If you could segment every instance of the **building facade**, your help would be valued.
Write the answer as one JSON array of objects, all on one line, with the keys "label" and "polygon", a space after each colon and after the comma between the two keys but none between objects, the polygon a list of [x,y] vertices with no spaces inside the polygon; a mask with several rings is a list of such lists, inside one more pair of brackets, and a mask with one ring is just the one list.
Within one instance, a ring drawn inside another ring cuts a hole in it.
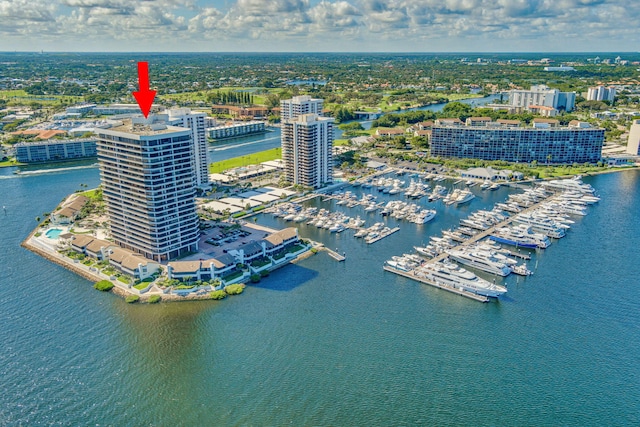
[{"label": "building facade", "polygon": [[322,116],[323,104],[323,99],[314,99],[307,95],[295,96],[289,100],[282,100],[280,106],[281,121],[283,122],[287,120],[294,119],[303,114],[317,114],[318,116]]},{"label": "building facade", "polygon": [[97,155],[96,146],[96,140],[93,138],[86,139],[66,140],[50,140],[38,142],[31,142],[19,143],[15,145],[17,162],[27,163],[70,160],[94,157]]},{"label": "building facade", "polygon": [[199,112],[192,112],[187,108],[168,110],[164,113],[168,115],[167,123],[173,126],[188,128],[192,131],[194,148],[193,152],[193,156],[195,176],[195,184],[200,187],[207,187],[209,184],[208,157],[206,127],[205,125],[207,114]]},{"label": "building facade", "polygon": [[499,160],[528,163],[534,161],[541,163],[569,164],[576,163],[597,163],[601,158],[601,153],[604,140],[604,129],[576,127],[556,128],[507,128],[485,127],[449,126],[434,126],[432,130],[431,147],[432,156],[463,158],[471,158],[487,160]]},{"label": "building facade", "polygon": [[545,85],[534,85],[528,90],[513,90],[509,91],[509,105],[518,108],[528,109],[529,106],[541,106],[550,107],[558,110],[563,109],[566,111],[572,111],[575,106],[575,92],[561,92],[557,89],[551,89]]},{"label": "building facade", "polygon": [[248,122],[235,123],[228,125],[224,125],[208,128],[206,131],[209,138],[216,139],[221,139],[230,138],[262,132],[266,131],[265,123],[261,121],[252,121]]},{"label": "building facade", "polygon": [[592,87],[588,88],[587,96],[586,100],[607,101],[613,102],[616,94],[616,90],[614,86],[607,87],[600,85],[601,86]]},{"label": "building facade", "polygon": [[315,189],[332,182],[333,168],[332,146],[333,142],[333,118],[321,117],[316,114],[304,114],[294,119],[288,119],[282,123],[282,156],[285,167],[285,175],[288,182],[304,185]]},{"label": "building facade", "polygon": [[196,212],[195,197],[195,176],[193,158],[194,147],[191,130],[180,127],[168,126],[151,114],[148,119],[140,118],[126,119],[108,128],[96,128],[98,158],[104,198],[110,222],[111,236],[119,246],[141,254],[147,258],[159,261],[171,259],[188,252],[198,250],[199,220]]},{"label": "building facade", "polygon": [[633,155],[640,155],[640,119],[635,119],[637,120],[633,120],[630,130],[628,140],[626,153]]}]

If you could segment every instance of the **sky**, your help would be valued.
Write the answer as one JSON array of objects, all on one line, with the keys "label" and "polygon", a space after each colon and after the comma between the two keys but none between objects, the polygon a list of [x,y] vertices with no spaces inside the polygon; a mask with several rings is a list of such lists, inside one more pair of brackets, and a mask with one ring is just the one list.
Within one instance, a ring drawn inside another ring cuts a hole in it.
[{"label": "sky", "polygon": [[640,1],[634,0],[310,0],[0,0],[0,51],[23,51],[212,52],[559,52],[640,52]]}]

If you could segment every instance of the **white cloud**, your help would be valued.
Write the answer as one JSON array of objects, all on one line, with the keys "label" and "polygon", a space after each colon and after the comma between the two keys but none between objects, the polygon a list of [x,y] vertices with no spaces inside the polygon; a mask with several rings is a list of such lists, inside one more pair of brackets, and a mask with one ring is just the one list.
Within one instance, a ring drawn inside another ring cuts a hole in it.
[{"label": "white cloud", "polygon": [[59,46],[73,46],[81,41],[74,50],[100,50],[102,45],[121,46],[121,50],[156,48],[166,46],[166,50],[176,50],[188,45],[194,49],[209,48],[211,44],[203,40],[216,40],[228,50],[287,49],[306,50],[310,47],[317,50],[375,50],[382,45],[402,50],[429,50],[433,40],[438,40],[438,50],[446,50],[448,46],[482,46],[488,50],[501,45],[512,50],[590,50],[595,49],[636,50],[640,37],[634,29],[640,15],[640,3],[636,0],[481,0],[319,0],[230,0],[200,7],[197,0],[0,0],[0,50],[14,50],[16,45],[37,47],[42,40],[57,41]]}]

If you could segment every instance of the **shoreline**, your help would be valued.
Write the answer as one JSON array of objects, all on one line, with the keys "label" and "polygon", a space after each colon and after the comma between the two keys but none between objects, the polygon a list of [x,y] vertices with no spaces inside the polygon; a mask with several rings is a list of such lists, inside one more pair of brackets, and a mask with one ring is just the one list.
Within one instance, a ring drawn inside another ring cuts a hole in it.
[{"label": "shoreline", "polygon": [[[194,291],[186,295],[181,295],[170,293],[171,288],[164,290],[157,287],[153,290],[148,291],[144,293],[130,285],[126,285],[99,272],[92,271],[87,267],[80,263],[65,257],[56,251],[47,248],[42,244],[38,244],[32,239],[36,239],[35,235],[40,227],[38,225],[20,244],[21,247],[89,281],[92,287],[97,282],[104,280],[110,281],[114,286],[109,292],[123,299],[131,295],[135,295],[139,297],[138,303],[148,303],[151,296],[156,295],[161,297],[160,302],[207,301],[212,301],[211,292]],[[307,258],[315,254],[310,249],[285,262],[274,266],[269,271],[274,271],[290,264],[294,264]],[[263,226],[258,226],[262,229],[271,230],[270,228]],[[245,288],[250,285],[243,284]]]}]

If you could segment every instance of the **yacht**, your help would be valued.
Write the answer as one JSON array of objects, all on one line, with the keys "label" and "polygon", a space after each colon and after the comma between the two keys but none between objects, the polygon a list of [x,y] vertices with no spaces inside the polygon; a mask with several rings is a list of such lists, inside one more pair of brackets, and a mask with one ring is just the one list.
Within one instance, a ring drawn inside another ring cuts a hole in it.
[{"label": "yacht", "polygon": [[457,205],[459,205],[464,204],[470,202],[473,198],[474,200],[475,196],[471,191],[464,189],[459,192],[457,199],[453,202]]},{"label": "yacht", "polygon": [[427,263],[415,270],[417,276],[425,278],[437,284],[442,284],[456,288],[462,289],[469,292],[489,297],[497,297],[507,292],[506,288],[502,286],[494,284],[475,275],[475,274],[449,262],[438,262],[436,263]]},{"label": "yacht", "polygon": [[398,270],[407,272],[412,270],[412,267],[401,261],[391,260],[387,260],[385,263],[389,266],[393,268]]},{"label": "yacht", "polygon": [[515,274],[524,276],[528,276],[533,274],[533,272],[527,268],[526,264],[522,263],[524,264],[517,265],[512,267],[512,272]]},{"label": "yacht", "polygon": [[420,213],[412,214],[410,220],[410,221],[417,224],[424,224],[432,220],[436,215],[436,211],[434,210],[430,210],[424,209],[419,212]]},{"label": "yacht", "polygon": [[342,232],[345,228],[341,223],[337,223],[336,221],[336,223],[332,225],[329,229],[330,232]]},{"label": "yacht", "polygon": [[511,267],[507,265],[494,256],[490,252],[476,251],[470,251],[462,249],[451,249],[446,251],[450,258],[462,264],[467,265],[492,274],[503,276],[507,276],[512,272]]},{"label": "yacht", "polygon": [[433,258],[433,257],[437,256],[437,254],[427,247],[422,247],[414,246],[414,248],[418,254],[422,255],[429,258]]},{"label": "yacht", "polygon": [[362,229],[358,231],[354,234],[354,237],[359,238],[363,238],[369,234],[369,231],[366,229]]},{"label": "yacht", "polygon": [[565,229],[561,227],[554,221],[547,218],[536,217],[536,216],[530,214],[526,215],[520,214],[513,219],[518,223],[530,226],[533,230],[554,238],[563,238],[566,234]]},{"label": "yacht", "polygon": [[570,179],[555,180],[545,181],[540,184],[544,187],[553,190],[565,190],[576,191],[585,194],[593,195],[595,192],[594,188],[589,184],[584,184],[581,179],[581,176],[576,176]]},{"label": "yacht", "polygon": [[505,227],[496,229],[490,236],[490,239],[496,242],[523,248],[530,248],[534,249],[539,248],[547,248],[551,243],[548,237],[542,234],[536,233],[533,232],[530,227],[524,226],[517,226],[513,227]]}]

